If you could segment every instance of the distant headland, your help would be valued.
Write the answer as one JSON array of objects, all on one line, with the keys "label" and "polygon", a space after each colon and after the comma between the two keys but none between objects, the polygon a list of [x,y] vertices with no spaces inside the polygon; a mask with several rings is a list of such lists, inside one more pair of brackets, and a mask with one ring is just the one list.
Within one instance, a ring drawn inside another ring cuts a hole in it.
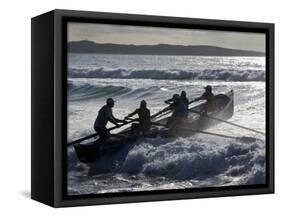
[{"label": "distant headland", "polygon": [[90,41],[85,40],[83,41],[78,41],[68,42],[68,53],[84,53],[107,54],[120,54],[143,55],[165,55],[200,56],[251,56],[260,57],[265,56],[265,53],[256,51],[246,50],[232,49],[213,46],[203,45],[172,45],[168,44],[146,45],[127,45],[123,44],[101,43],[97,43]]}]

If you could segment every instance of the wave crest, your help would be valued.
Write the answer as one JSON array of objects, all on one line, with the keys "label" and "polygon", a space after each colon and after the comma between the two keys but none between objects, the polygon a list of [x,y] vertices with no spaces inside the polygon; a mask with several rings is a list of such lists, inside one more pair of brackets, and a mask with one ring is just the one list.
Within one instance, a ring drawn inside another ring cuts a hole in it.
[{"label": "wave crest", "polygon": [[166,91],[160,88],[162,87],[159,87],[153,86],[146,88],[132,88],[116,85],[106,85],[92,84],[90,83],[70,80],[68,82],[68,94],[69,100],[73,101],[80,100],[96,99],[100,98],[104,99],[106,97],[127,97],[125,98],[132,97],[138,98],[147,96],[146,97],[157,93],[157,91]]},{"label": "wave crest", "polygon": [[177,69],[165,70],[154,69],[140,70],[130,70],[121,68],[113,69],[98,68],[96,69],[90,70],[70,68],[68,71],[68,76],[71,78],[125,78],[144,79],[183,80],[212,80],[235,81],[265,81],[265,70],[256,70],[252,69],[244,70],[238,70],[230,69],[232,70],[220,69],[215,69],[211,70],[207,69],[201,71],[195,70],[191,70],[189,71]]}]

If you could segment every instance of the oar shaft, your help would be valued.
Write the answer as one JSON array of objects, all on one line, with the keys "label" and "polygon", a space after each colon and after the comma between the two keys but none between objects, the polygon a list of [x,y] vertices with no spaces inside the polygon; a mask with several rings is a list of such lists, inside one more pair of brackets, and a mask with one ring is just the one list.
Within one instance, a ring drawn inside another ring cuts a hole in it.
[{"label": "oar shaft", "polygon": [[91,138],[96,136],[98,134],[96,133],[89,135],[85,137],[75,140],[67,144],[67,146],[69,146],[73,145],[77,143],[79,143],[83,141]]},{"label": "oar shaft", "polygon": [[[214,117],[207,114],[205,114],[204,117],[205,117],[219,121],[226,123],[230,125],[231,125],[244,129],[260,134],[265,135],[265,133],[258,131],[254,129],[249,128],[241,125],[237,124],[224,120],[223,120],[219,118]],[[191,108],[190,110],[191,112],[201,115],[201,113],[193,110]]]},{"label": "oar shaft", "polygon": [[172,113],[171,109],[170,111],[164,113],[154,118],[160,119],[158,118],[160,118],[167,115],[168,114]]},{"label": "oar shaft", "polygon": [[170,107],[171,106],[168,106],[166,107],[160,111],[151,116],[151,120],[152,119],[163,113],[163,111],[164,111]]},{"label": "oar shaft", "polygon": [[[89,135],[85,137],[75,140],[69,143],[68,142],[68,146],[70,146],[81,142],[85,140],[89,139],[98,135],[98,133],[94,133],[94,134]],[[108,131],[110,131],[121,127],[131,123],[137,120],[133,119],[129,121],[118,126],[115,126],[108,129]]]},{"label": "oar shaft", "polygon": [[205,134],[209,135],[216,136],[224,138],[236,139],[239,137],[237,137],[226,135],[215,133],[213,133],[205,131],[198,130],[187,128],[178,128],[181,130],[185,130],[197,133]]},{"label": "oar shaft", "polygon": [[249,143],[258,141],[262,141],[261,140],[251,137],[238,137],[226,135],[215,133],[204,131],[191,129],[187,129],[183,128],[182,130],[185,130],[198,133],[205,134],[213,136],[215,136],[223,138],[234,139],[238,141],[243,141],[241,142]]},{"label": "oar shaft", "polygon": [[[176,130],[189,131],[191,132],[204,134],[209,135],[225,138],[234,139],[238,140],[244,137],[238,137],[226,135],[215,133],[199,130],[188,128],[180,127],[175,129]],[[152,125],[161,126],[168,128],[167,125],[155,122],[151,122]],[[256,140],[255,138],[248,137],[246,138],[250,138]]]}]

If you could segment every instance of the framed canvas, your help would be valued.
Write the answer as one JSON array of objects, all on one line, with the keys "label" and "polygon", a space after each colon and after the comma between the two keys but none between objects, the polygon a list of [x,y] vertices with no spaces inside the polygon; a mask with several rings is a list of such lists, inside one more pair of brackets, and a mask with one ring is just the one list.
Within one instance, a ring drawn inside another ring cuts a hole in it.
[{"label": "framed canvas", "polygon": [[55,10],[45,14],[32,18],[32,187],[31,198],[55,207],[164,200],[274,193],[274,24],[249,22],[198,19],[60,10]]}]

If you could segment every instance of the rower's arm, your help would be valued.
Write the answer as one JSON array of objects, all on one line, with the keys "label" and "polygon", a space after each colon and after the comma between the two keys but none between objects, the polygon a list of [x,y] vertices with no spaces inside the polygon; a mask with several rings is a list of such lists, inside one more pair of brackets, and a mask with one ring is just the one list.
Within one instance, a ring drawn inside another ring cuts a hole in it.
[{"label": "rower's arm", "polygon": [[137,114],[137,110],[135,110],[135,111],[131,113],[126,117],[124,118],[128,118],[133,116]]},{"label": "rower's arm", "polygon": [[109,117],[108,121],[116,125],[117,127],[119,125],[117,119],[114,118],[113,115],[110,117]]},{"label": "rower's arm", "polygon": [[202,100],[205,100],[206,98],[204,93],[203,95],[189,102],[189,104]]},{"label": "rower's arm", "polygon": [[111,110],[109,109],[105,111],[105,116],[109,122],[110,122],[116,125],[116,126],[120,125],[118,124],[119,120],[114,117]]},{"label": "rower's arm", "polygon": [[171,103],[172,105],[173,99],[169,99],[163,102],[165,102],[165,103],[170,105]]},{"label": "rower's arm", "polygon": [[117,122],[123,123],[124,121],[120,119],[116,118],[112,115],[112,117],[115,121],[115,122],[119,123]]},{"label": "rower's arm", "polygon": [[190,101],[189,104],[196,102],[201,100],[201,97],[197,98],[193,100]]}]

